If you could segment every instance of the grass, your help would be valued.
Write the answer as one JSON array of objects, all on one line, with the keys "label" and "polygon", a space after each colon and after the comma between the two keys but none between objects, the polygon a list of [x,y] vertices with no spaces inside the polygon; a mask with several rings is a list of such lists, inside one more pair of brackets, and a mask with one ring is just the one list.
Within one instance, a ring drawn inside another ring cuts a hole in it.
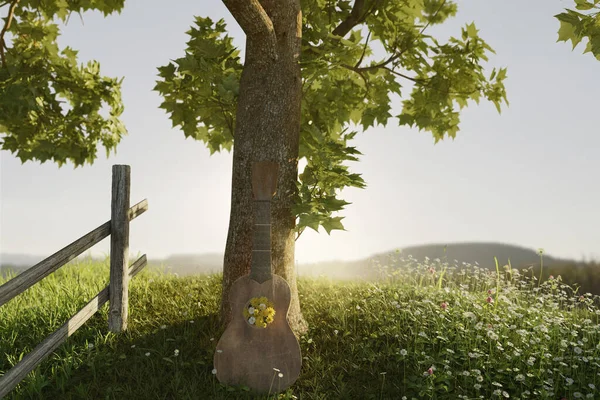
[{"label": "grass", "polygon": [[[491,272],[472,265],[450,264],[437,259],[420,262],[409,257],[401,270],[390,271],[385,265],[377,265],[381,279],[376,282],[335,282],[326,278],[298,279],[302,312],[310,325],[309,332],[300,338],[303,360],[301,377],[286,393],[268,398],[293,399],[555,399],[600,398],[600,333],[598,296],[579,294],[556,277],[540,283],[530,271],[499,267]],[[129,328],[124,334],[115,335],[108,332],[106,305],[10,393],[9,399],[254,399],[246,388],[223,387],[212,373],[214,348],[222,332],[216,315],[220,299],[220,274],[180,278],[145,270],[131,282]],[[108,263],[81,262],[67,265],[0,308],[0,375],[78,310],[108,283]]]}]

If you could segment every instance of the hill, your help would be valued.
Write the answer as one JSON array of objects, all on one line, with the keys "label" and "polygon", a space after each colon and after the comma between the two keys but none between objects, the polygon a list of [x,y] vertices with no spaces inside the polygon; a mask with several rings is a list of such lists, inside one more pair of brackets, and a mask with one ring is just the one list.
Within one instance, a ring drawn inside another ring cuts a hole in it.
[{"label": "hill", "polygon": [[[386,265],[390,268],[396,268],[404,266],[409,255],[418,261],[423,261],[426,257],[432,260],[437,258],[448,261],[452,265],[456,259],[460,266],[464,262],[490,269],[495,269],[494,257],[497,257],[500,266],[506,265],[510,261],[513,268],[520,268],[532,266],[539,267],[540,263],[540,257],[537,251],[516,245],[488,242],[470,242],[465,243],[433,244],[410,246],[397,250],[374,254],[367,258],[354,261],[331,261],[302,265],[298,267],[299,274],[316,275],[325,275],[341,279],[364,278],[372,278],[376,272],[375,265]],[[543,258],[544,266],[577,265],[582,263],[574,260],[557,258],[544,253]]]},{"label": "hill", "polygon": [[[434,244],[419,245],[402,248],[399,256],[407,258],[409,254],[418,261],[423,261],[427,256],[431,259],[446,257],[447,261],[451,263],[455,260],[473,264],[477,262],[480,266],[488,268],[495,268],[493,257],[497,257],[501,266],[507,264],[509,259],[514,269],[532,265],[539,266],[540,262],[539,254],[535,250],[515,245],[490,242],[468,242],[466,243]],[[298,265],[298,274],[310,276],[325,275],[334,278],[345,279],[368,278],[372,276],[374,270],[373,265],[377,263],[391,267],[401,266],[402,262],[399,258],[397,252],[394,250],[351,261],[333,260],[312,263],[302,263]],[[176,273],[183,276],[218,272],[222,272],[223,254],[217,253],[206,253],[204,254],[175,254],[163,259],[152,259],[150,254],[149,265],[167,273]],[[7,267],[20,272],[34,265],[45,257],[39,256],[16,254],[1,254],[0,259],[0,276],[5,276]],[[567,265],[581,264],[578,261],[553,257],[544,253],[544,266]]]}]

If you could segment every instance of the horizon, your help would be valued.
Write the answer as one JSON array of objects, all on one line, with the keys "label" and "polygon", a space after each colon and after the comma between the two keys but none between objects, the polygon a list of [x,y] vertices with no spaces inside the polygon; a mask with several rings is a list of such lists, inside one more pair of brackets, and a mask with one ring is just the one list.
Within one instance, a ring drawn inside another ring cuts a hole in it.
[{"label": "horizon", "polygon": [[[559,22],[553,17],[569,3],[559,0],[507,1],[493,8],[475,0],[461,1],[457,16],[427,31],[443,39],[460,34],[460,28],[473,20],[483,38],[496,52],[487,64],[489,73],[492,67],[508,67],[507,93],[510,104],[499,116],[492,104],[471,104],[461,112],[461,125],[455,140],[446,139],[435,145],[430,134],[397,125],[394,117],[386,127],[378,126],[359,133],[351,144],[364,154],[349,169],[364,176],[367,189],[347,189],[339,196],[351,203],[342,214],[347,231],[315,232],[308,228],[295,245],[298,263],[358,260],[412,243],[478,242],[515,243],[524,248],[542,248],[553,257],[571,259],[600,257],[596,227],[600,225],[600,188],[592,185],[600,168],[600,160],[593,151],[600,147],[595,120],[600,64],[591,54],[582,54],[585,42],[572,51],[569,43],[556,43]],[[100,13],[83,13],[83,22],[73,17],[67,26],[61,25],[60,48],[68,45],[79,51],[79,62],[99,60],[103,76],[125,77],[122,90],[125,107],[123,120],[129,131],[108,160],[101,148],[94,165],[75,169],[69,164],[59,169],[54,163],[21,162],[8,151],[0,151],[0,253],[50,255],[110,219],[111,165],[131,165],[131,205],[148,198],[149,211],[130,224],[130,253],[148,254],[148,258],[163,259],[172,254],[223,253],[228,230],[231,183],[231,153],[210,154],[202,143],[186,139],[180,129],[173,129],[164,111],[158,108],[162,98],[151,89],[156,79],[157,68],[182,55],[195,15],[225,20],[233,42],[244,55],[244,35],[220,0],[207,0],[202,4],[188,0],[166,9],[157,1],[128,0],[122,13],[104,18]],[[105,239],[91,249],[93,256],[109,252],[110,240]],[[400,111],[396,97],[392,111]],[[381,55],[375,48],[375,59]]]},{"label": "horizon", "polygon": [[[454,246],[462,245],[479,246],[504,246],[515,249],[537,253],[539,249],[528,248],[517,244],[494,242],[485,242],[480,242],[429,243],[418,244],[395,248],[371,254],[367,256],[354,259],[327,259],[303,263],[295,262],[298,266],[302,265],[307,266],[322,264],[341,263],[353,263],[363,261],[368,261],[380,256],[395,253],[406,255],[412,254],[404,251],[412,251],[424,248],[435,248],[447,246],[449,249]],[[30,267],[50,256],[50,255],[15,253],[0,253],[0,267],[6,266],[24,267],[24,264],[3,263],[3,259],[9,256],[10,259],[19,258],[38,259],[32,265],[26,264]],[[204,253],[172,253],[164,257],[154,257],[148,256],[148,262],[164,262],[173,257],[199,257],[216,256],[220,257],[224,256],[224,252],[206,252]],[[563,258],[544,251],[543,254],[544,259],[548,259],[568,262],[583,263],[600,263],[599,259],[593,258],[589,259],[584,256],[580,258]],[[102,260],[108,258],[110,254],[106,253],[100,255],[95,253],[90,250],[87,250],[75,258],[80,260],[85,259]],[[141,253],[135,254],[130,251],[130,259],[134,259],[139,257]],[[484,263],[484,260],[479,260],[480,263]],[[455,260],[461,262],[466,260]]]}]

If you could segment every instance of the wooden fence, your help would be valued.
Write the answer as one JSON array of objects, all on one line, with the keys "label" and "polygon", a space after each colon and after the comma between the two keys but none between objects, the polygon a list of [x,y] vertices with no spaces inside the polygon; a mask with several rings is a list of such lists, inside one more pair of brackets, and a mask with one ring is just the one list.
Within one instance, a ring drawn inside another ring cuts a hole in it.
[{"label": "wooden fence", "polygon": [[147,262],[145,253],[128,268],[129,236],[129,222],[146,211],[149,207],[146,199],[130,208],[130,165],[112,165],[112,176],[111,219],[102,225],[30,268],[0,286],[0,307],[73,259],[108,236],[111,235],[110,258],[110,283],[63,325],[45,339],[0,378],[0,398],[5,396],[51,353],[80,327],[109,300],[108,328],[112,332],[120,332],[127,329],[128,303],[128,282],[146,266]]}]

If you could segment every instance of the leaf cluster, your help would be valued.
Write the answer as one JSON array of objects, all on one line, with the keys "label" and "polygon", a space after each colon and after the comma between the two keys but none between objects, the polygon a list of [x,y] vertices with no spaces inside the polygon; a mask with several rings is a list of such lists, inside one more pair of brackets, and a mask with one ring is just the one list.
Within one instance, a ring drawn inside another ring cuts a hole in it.
[{"label": "leaf cluster", "polygon": [[[361,176],[348,170],[347,161],[358,161],[359,151],[349,143],[356,133],[351,126],[360,125],[364,131],[376,125],[386,125],[391,118],[396,117],[401,124],[432,132],[435,143],[447,136],[454,137],[459,129],[459,111],[471,101],[489,100],[500,110],[502,103],[508,104],[504,84],[506,69],[493,70],[489,76],[484,73],[484,64],[493,50],[479,35],[474,23],[463,28],[460,36],[443,43],[425,32],[429,26],[442,23],[457,13],[457,3],[446,0],[303,0],[302,5],[302,110],[299,158],[307,161],[306,169],[299,175],[296,203],[293,211],[298,219],[296,229],[299,236],[307,226],[317,231],[320,225],[329,233],[332,229],[343,229],[342,218],[334,215],[350,203],[339,198],[339,192],[347,187],[365,188],[365,183]],[[191,37],[183,57],[159,69],[161,79],[155,87],[166,99],[161,106],[169,113],[174,126],[180,126],[186,136],[205,141],[211,152],[232,148],[235,123],[235,111],[242,65],[229,37],[223,19],[214,24],[209,18],[196,18],[196,27],[187,32]],[[394,96],[403,97],[401,114],[392,115],[392,100]],[[373,45],[384,48],[386,55],[382,60],[373,60]],[[413,89],[407,94],[402,93],[406,86]]]},{"label": "leaf cluster", "polygon": [[[454,138],[459,129],[459,111],[472,101],[489,100],[500,110],[502,102],[507,103],[504,85],[506,69],[495,70],[487,77],[483,65],[492,49],[479,35],[474,23],[463,27],[460,36],[443,43],[426,33],[428,26],[442,23],[457,13],[456,3],[446,0],[304,0],[302,26],[302,112],[299,156],[308,162],[299,177],[295,212],[298,235],[307,227],[317,230],[322,225],[328,233],[334,229],[343,229],[342,217],[333,216],[349,203],[339,198],[339,192],[348,187],[365,188],[365,183],[360,174],[352,173],[346,163],[357,160],[361,153],[349,144],[356,133],[351,127],[359,125],[365,130],[376,125],[385,125],[395,117],[399,123],[431,132],[436,143],[447,135]],[[4,134],[1,148],[16,153],[21,159],[54,160],[60,165],[70,159],[76,166],[94,160],[98,141],[102,143],[108,152],[116,147],[126,130],[119,118],[123,111],[120,89],[122,80],[101,77],[97,61],[78,66],[76,51],[68,47],[60,50],[56,43],[59,33],[55,18],[66,22],[71,14],[96,9],[107,15],[122,8],[125,0],[13,0],[0,4],[10,10],[0,37],[0,132]],[[203,141],[212,152],[232,149],[234,136],[236,107],[243,64],[222,20],[214,22],[209,18],[196,17],[194,26],[186,33],[190,36],[184,56],[158,68],[159,78],[154,89],[164,97],[161,107],[168,113],[174,126],[180,126],[185,136]],[[392,116],[392,100],[395,96],[402,99],[402,113]],[[385,58],[373,60],[373,46],[384,48]],[[6,46],[5,33],[12,36],[11,46]],[[580,8],[590,4],[577,0]]]},{"label": "leaf cluster", "polygon": [[[299,156],[309,161],[299,180],[300,199],[295,210],[300,219],[297,228],[300,232],[307,226],[317,230],[320,224],[328,233],[332,229],[343,229],[340,217],[331,217],[331,212],[341,211],[348,203],[338,198],[338,192],[348,186],[364,188],[365,183],[359,174],[352,174],[345,165],[345,161],[358,161],[357,156],[362,154],[347,143],[356,133],[344,134],[351,125],[361,125],[364,131],[378,123],[386,127],[391,115],[392,96],[402,97],[404,84],[413,86],[412,94],[404,101],[401,114],[395,116],[401,125],[415,126],[432,133],[436,142],[447,134],[453,137],[458,130],[458,109],[466,106],[468,100],[479,101],[482,97],[494,103],[500,112],[501,102],[507,102],[503,82],[506,77],[506,69],[493,70],[489,78],[484,75],[482,61],[487,61],[486,53],[493,51],[479,36],[473,23],[462,30],[461,39],[451,38],[448,43],[441,44],[434,38],[425,34],[426,27],[443,22],[457,12],[456,4],[446,1],[372,1],[359,27],[350,31],[347,37],[336,36],[333,32],[353,13],[350,1],[313,0],[304,2],[302,65],[303,83],[302,118]],[[373,56],[372,46],[375,42],[385,49],[386,55],[383,59],[366,61]],[[309,12],[317,8],[325,9],[327,13]],[[337,172],[337,179],[331,180],[331,171]]]},{"label": "leaf cluster", "polygon": [[185,135],[204,142],[212,153],[223,150],[231,150],[234,135],[235,115],[241,73],[243,68],[239,58],[239,51],[234,48],[231,37],[226,34],[226,25],[223,18],[215,23],[209,18],[195,17],[195,26],[186,32],[190,37],[184,56],[158,68],[160,79],[154,88],[165,98],[160,107],[168,113],[173,125],[181,127]]},{"label": "leaf cluster", "polygon": [[[119,118],[123,111],[120,88],[122,80],[100,76],[99,62],[91,61],[84,65],[77,65],[77,52],[68,46],[61,50],[56,43],[59,35],[58,25],[52,21],[57,18],[66,23],[71,13],[97,9],[107,15],[123,8],[124,0],[59,0],[45,1],[23,0],[19,2],[15,0],[1,4],[10,6],[0,41],[2,64],[0,68],[0,135],[0,148],[14,153],[24,162],[28,160],[55,161],[60,166],[69,160],[77,167],[87,162],[91,164],[96,157],[97,142],[103,143],[108,155],[110,150],[115,149],[126,130]],[[11,46],[6,45],[6,33],[11,35]]]},{"label": "leaf cluster", "polygon": [[575,0],[576,9],[584,12],[567,9],[562,13],[555,15],[560,23],[560,27],[558,31],[558,41],[571,41],[573,49],[585,38],[589,39],[583,53],[591,52],[600,61],[600,0]]},{"label": "leaf cluster", "polygon": [[346,205],[351,204],[342,199],[337,198],[337,192],[344,187],[366,188],[366,184],[359,174],[351,173],[347,166],[343,165],[343,161],[358,161],[357,155],[362,154],[354,147],[348,146],[348,142],[356,135],[356,131],[348,132],[344,130],[340,136],[334,139],[325,137],[318,129],[310,124],[306,134],[301,136],[302,140],[300,155],[306,157],[309,161],[304,170],[299,176],[297,195],[295,205],[291,211],[298,217],[296,228],[298,238],[307,226],[318,232],[319,226],[323,227],[329,235],[333,229],[344,230],[342,222],[343,217],[333,215],[333,213],[343,210]]}]

